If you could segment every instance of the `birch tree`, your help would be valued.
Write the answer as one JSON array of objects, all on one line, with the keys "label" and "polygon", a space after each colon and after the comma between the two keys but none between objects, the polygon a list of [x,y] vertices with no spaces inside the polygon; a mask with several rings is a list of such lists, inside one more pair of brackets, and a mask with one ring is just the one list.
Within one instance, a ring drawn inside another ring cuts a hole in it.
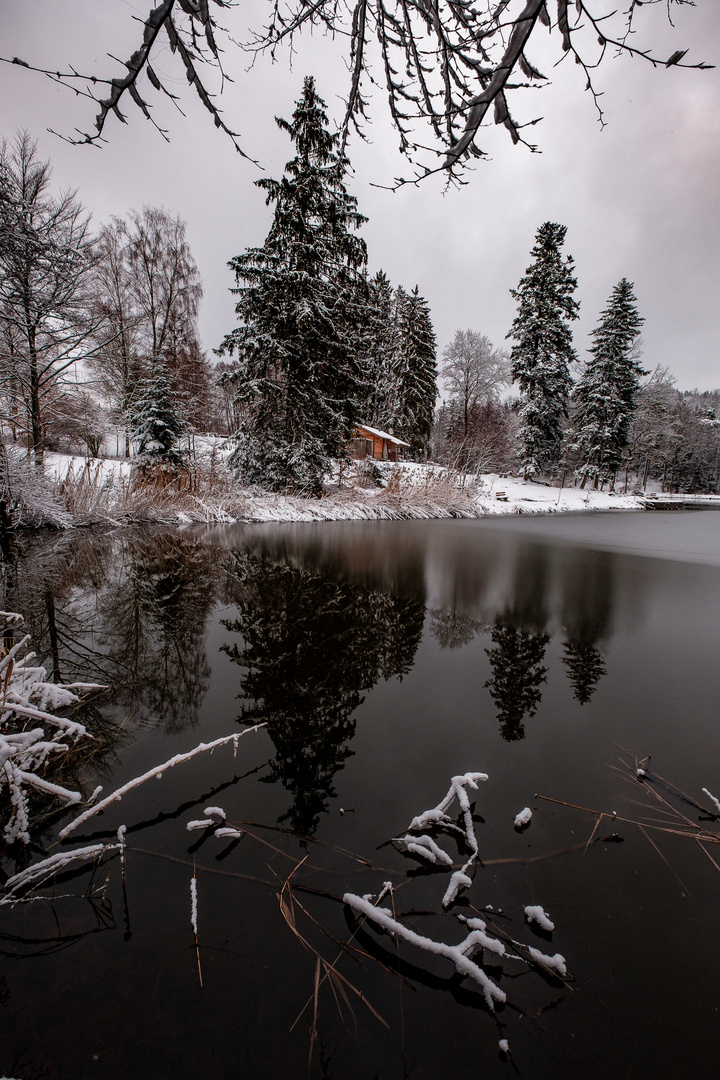
[{"label": "birch tree", "polygon": [[452,418],[453,438],[447,441],[454,444],[455,456],[459,467],[465,468],[472,457],[471,448],[480,433],[477,429],[483,418],[488,418],[482,412],[482,406],[497,403],[500,388],[509,381],[510,375],[507,353],[494,347],[488,337],[470,329],[458,329],[450,343],[445,347],[439,376],[447,394],[446,422]]}]

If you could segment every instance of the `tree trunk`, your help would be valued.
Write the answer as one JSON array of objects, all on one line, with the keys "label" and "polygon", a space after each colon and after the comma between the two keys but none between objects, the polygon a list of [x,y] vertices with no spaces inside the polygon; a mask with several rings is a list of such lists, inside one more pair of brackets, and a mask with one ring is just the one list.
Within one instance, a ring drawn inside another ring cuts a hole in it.
[{"label": "tree trunk", "polygon": [[44,446],[40,400],[40,391],[37,360],[34,344],[34,333],[30,345],[30,409],[31,431],[30,431],[36,469],[40,473],[44,473]]}]

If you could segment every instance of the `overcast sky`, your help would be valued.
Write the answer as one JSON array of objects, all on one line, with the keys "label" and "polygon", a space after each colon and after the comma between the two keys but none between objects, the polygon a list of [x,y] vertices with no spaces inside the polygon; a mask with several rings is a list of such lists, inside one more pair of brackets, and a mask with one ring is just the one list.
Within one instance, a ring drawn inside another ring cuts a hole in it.
[{"label": "overcast sky", "polygon": [[[608,125],[601,131],[580,69],[568,62],[551,71],[554,55],[540,56],[532,54],[554,82],[514,110],[522,120],[545,117],[531,132],[542,154],[513,146],[504,128],[484,128],[479,141],[492,160],[477,163],[466,186],[443,193],[443,181],[436,177],[394,192],[377,187],[411,171],[397,153],[398,140],[387,120],[384,94],[375,92],[367,143],[354,139],[348,150],[356,173],[350,184],[369,223],[364,228],[371,272],[383,268],[394,284],[419,288],[430,304],[440,352],[458,328],[473,328],[502,345],[515,313],[510,293],[527,267],[536,229],[547,219],[568,225],[565,251],[575,258],[582,314],[574,335],[580,356],[612,288],[623,275],[633,281],[642,316],[645,367],[669,366],[680,389],[720,387],[720,78],[718,71],[656,70],[641,61],[609,58],[596,74]],[[169,128],[169,144],[130,106],[128,127],[112,119],[106,130],[111,142],[102,149],[70,146],[46,131],[90,130],[96,107],[42,76],[0,63],[0,133],[8,137],[24,127],[37,139],[41,156],[52,160],[56,187],[74,187],[97,225],[142,204],[162,206],[186,219],[190,245],[206,289],[199,325],[204,346],[210,351],[236,323],[227,260],[247,247],[263,244],[271,214],[254,182],[263,172],[236,153],[192,96],[177,63],[164,43],[153,64],[182,96],[185,119],[153,94],[158,121]],[[17,56],[37,66],[73,66],[105,76],[119,73],[106,54],[127,57],[137,44],[139,25],[133,18],[147,13],[142,0],[0,0],[0,56]],[[276,129],[274,115],[291,116],[305,74],[312,74],[334,120],[340,120],[347,75],[336,44],[316,35],[300,43],[292,65],[262,58],[248,71],[248,58],[229,44],[224,63],[235,80],[220,100],[227,123],[242,134],[243,147],[277,178],[293,152],[287,136]],[[689,47],[688,60],[720,64],[720,14],[715,0],[698,0],[698,7],[674,9],[675,30],[666,25],[664,4],[639,10],[649,32],[634,44],[654,44],[663,55]],[[257,25],[265,7],[263,0],[251,0],[242,11],[258,12]],[[224,20],[242,38],[239,11]]]}]

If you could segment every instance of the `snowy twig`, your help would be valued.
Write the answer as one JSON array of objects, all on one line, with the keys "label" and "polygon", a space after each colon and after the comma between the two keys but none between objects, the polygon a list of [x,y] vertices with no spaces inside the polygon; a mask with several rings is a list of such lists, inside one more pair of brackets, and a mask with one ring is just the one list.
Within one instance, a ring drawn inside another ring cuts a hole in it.
[{"label": "snowy twig", "polygon": [[29,867],[8,879],[4,888],[7,895],[0,903],[5,904],[14,899],[14,895],[20,890],[38,885],[43,881],[63,870],[73,862],[99,858],[103,853],[119,849],[122,844],[108,844],[98,843],[69,851],[59,852]]},{"label": "snowy twig", "polygon": [[113,802],[119,800],[128,792],[153,777],[161,778],[165,771],[189,760],[200,754],[231,742],[236,746],[238,739],[242,736],[266,726],[264,722],[237,733],[217,739],[209,743],[201,743],[192,750],[175,756],[134,779],[117,789],[108,796],[85,811],[67,825],[59,834],[59,839],[63,839],[73,832],[90,818],[103,810]]},{"label": "snowy twig", "polygon": [[198,934],[197,907],[197,883],[196,874],[194,870],[193,876],[190,882],[191,910],[191,924],[194,935],[197,963],[200,986],[203,987],[203,982],[199,949]]},{"label": "snowy twig", "polygon": [[392,935],[433,954],[445,957],[453,962],[458,973],[474,980],[481,988],[488,1007],[493,1011],[496,1003],[505,1003],[506,995],[480,967],[469,958],[478,948],[490,948],[501,956],[505,951],[502,943],[486,936],[483,928],[472,929],[465,939],[457,945],[448,945],[416,933],[405,926],[393,917],[389,909],[375,907],[369,900],[347,892],[343,897],[343,902],[353,910]]}]

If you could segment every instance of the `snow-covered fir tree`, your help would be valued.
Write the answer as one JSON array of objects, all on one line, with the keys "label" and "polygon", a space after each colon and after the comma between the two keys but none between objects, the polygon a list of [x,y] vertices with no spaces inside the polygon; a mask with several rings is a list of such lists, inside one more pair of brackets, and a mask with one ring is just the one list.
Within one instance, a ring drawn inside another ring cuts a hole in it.
[{"label": "snow-covered fir tree", "polygon": [[599,480],[612,478],[621,464],[623,452],[628,444],[630,428],[640,387],[640,377],[646,374],[637,359],[635,346],[644,320],[638,313],[632,284],[624,277],[613,289],[608,305],[601,315],[600,322],[592,334],[593,340],[588,361],[573,394],[573,448],[580,461],[579,473],[584,487],[588,478],[593,478],[596,486]]},{"label": "snow-covered fir tree", "polygon": [[409,443],[414,454],[418,456],[427,450],[433,424],[435,401],[438,393],[437,380],[436,341],[428,305],[416,286],[410,295],[400,287],[395,291],[397,343],[393,361],[393,398],[390,419],[393,433]]},{"label": "snow-covered fir tree", "polygon": [[361,403],[360,414],[363,421],[384,430],[393,423],[392,414],[394,398],[394,366],[398,343],[397,310],[394,289],[384,271],[380,271],[367,282],[367,298],[365,316],[362,329],[363,338],[362,345],[365,393]]},{"label": "snow-covered fir tree", "polygon": [[162,360],[156,360],[138,388],[130,413],[130,428],[131,438],[138,443],[137,452],[143,464],[168,463],[177,465],[183,461],[183,454],[177,442],[186,429],[183,403],[179,394],[173,390],[167,370]]},{"label": "snow-covered fir tree", "polygon": [[255,183],[267,192],[267,203],[275,205],[273,221],[263,247],[249,249],[229,262],[237,281],[239,326],[226,336],[219,351],[238,355],[238,368],[228,376],[235,388],[235,407],[241,421],[233,461],[245,481],[276,490],[319,491],[331,459],[344,456],[356,420],[362,384],[357,331],[361,319],[362,291],[358,286],[366,259],[365,243],[355,233],[365,220],[344,184],[348,163],[339,146],[339,137],[328,130],[325,106],[309,76],[290,122],[277,118],[278,125],[294,142],[297,155],[287,164],[282,180],[262,179]]},{"label": "snow-covered fir tree", "polygon": [[538,229],[532,253],[534,260],[511,295],[518,301],[517,313],[508,336],[516,340],[511,352],[512,377],[519,384],[522,394],[520,438],[523,446],[522,470],[525,477],[541,473],[559,459],[563,436],[563,422],[567,415],[568,398],[572,387],[570,364],[576,360],[569,323],[578,317],[578,304],[572,297],[578,283],[573,274],[573,260],[571,256],[562,257],[561,251],[567,227],[547,221]]}]

